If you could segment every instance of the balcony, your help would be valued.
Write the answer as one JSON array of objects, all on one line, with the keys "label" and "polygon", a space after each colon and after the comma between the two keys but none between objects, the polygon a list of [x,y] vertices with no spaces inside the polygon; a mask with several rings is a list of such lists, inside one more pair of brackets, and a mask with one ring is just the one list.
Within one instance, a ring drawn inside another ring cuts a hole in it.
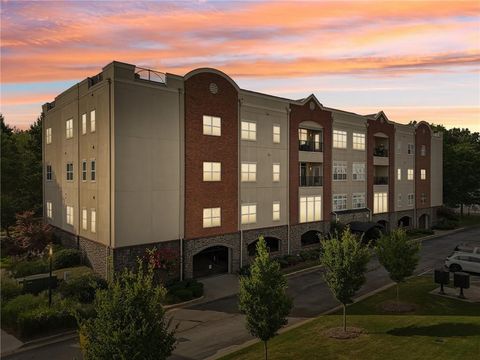
[{"label": "balcony", "polygon": [[314,152],[323,152],[323,143],[318,141],[300,140],[299,141],[299,151]]},{"label": "balcony", "polygon": [[388,151],[385,147],[381,146],[374,148],[373,156],[380,157],[388,157]]},{"label": "balcony", "polygon": [[323,186],[323,176],[300,176],[300,186],[303,187],[319,186]]},{"label": "balcony", "polygon": [[374,179],[374,185],[388,185],[388,177],[384,176],[375,176]]}]

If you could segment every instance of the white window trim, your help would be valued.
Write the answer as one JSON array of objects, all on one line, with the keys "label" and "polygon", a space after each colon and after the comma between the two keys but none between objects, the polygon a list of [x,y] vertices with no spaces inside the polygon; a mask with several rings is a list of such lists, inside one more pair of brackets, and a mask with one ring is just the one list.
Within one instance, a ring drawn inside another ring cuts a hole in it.
[{"label": "white window trim", "polygon": [[407,202],[408,206],[413,206],[414,204],[415,198],[413,193],[411,193],[407,195]]},{"label": "white window trim", "polygon": [[[408,143],[407,146],[407,154],[410,155],[414,155],[415,153],[415,147],[413,143]],[[412,149],[411,153],[410,151],[409,153],[410,149]]]},{"label": "white window trim", "polygon": [[47,218],[52,219],[53,217],[53,205],[51,201],[46,201],[46,205],[47,211],[46,210],[47,216]]},{"label": "white window trim", "polygon": [[402,177],[402,170],[401,168],[397,168],[397,181],[401,181]]},{"label": "white window trim", "polygon": [[[88,178],[88,163],[86,159],[82,159],[82,167],[81,171],[82,177],[82,182],[86,182]],[[84,167],[85,165],[85,169],[84,171]]]},{"label": "white window trim", "polygon": [[[66,139],[70,139],[73,138],[73,118],[72,118],[65,120],[65,124],[66,128],[65,129],[66,131],[65,136],[66,134]],[[69,124],[71,124],[71,127],[69,127]]]},{"label": "white window trim", "polygon": [[47,128],[46,131],[46,144],[51,144],[52,142],[52,128]]},{"label": "white window trim", "polygon": [[[96,160],[95,158],[91,158],[90,161],[90,181],[92,182],[96,182],[97,177],[96,174],[97,171]],[[95,169],[93,172],[92,168],[92,164],[94,164]],[[95,179],[92,179],[92,175],[96,176],[95,177]]]},{"label": "white window trim", "polygon": [[[257,220],[256,221],[257,213],[257,204],[255,203],[245,203],[241,205],[241,224],[244,225],[251,224],[255,224]],[[251,212],[251,209],[254,209],[254,212]]]},{"label": "white window trim", "polygon": [[73,206],[66,205],[66,223],[69,225],[74,225],[74,210]]},{"label": "white window trim", "polygon": [[274,201],[272,205],[272,221],[280,221],[280,214],[281,216],[280,209],[280,201]]},{"label": "white window trim", "polygon": [[427,178],[427,176],[426,169],[421,169],[420,172],[420,179],[422,180],[426,180]]},{"label": "white window trim", "polygon": [[[203,115],[203,120],[202,125],[203,129],[202,131],[203,135],[212,136],[221,136],[221,117],[209,115]],[[218,126],[214,123],[218,121]]]},{"label": "white window trim", "polygon": [[[221,162],[203,162],[203,181],[206,182],[216,182],[221,181]],[[215,170],[215,168],[218,164],[218,171]]]},{"label": "white window trim", "polygon": [[400,207],[398,208],[402,207],[402,194],[398,194],[397,203],[397,207]]},{"label": "white window trim", "polygon": [[[333,211],[340,211],[345,210],[348,208],[347,205],[348,198],[347,194],[333,194],[332,199],[332,207]],[[340,199],[342,202],[342,206],[344,203],[344,207],[342,207],[340,208],[335,206],[336,201],[337,202],[337,204]]]},{"label": "white window trim", "polygon": [[[365,151],[366,147],[366,138],[365,133],[361,133],[353,132],[352,137],[352,146],[353,150],[361,151]],[[363,141],[357,142],[354,141],[357,139],[363,139]]]},{"label": "white window trim", "polygon": [[[353,193],[352,196],[352,209],[358,209],[365,208],[366,204],[365,200],[365,194],[364,192],[362,193]],[[362,201],[360,202],[357,201],[357,204],[359,204],[362,206],[356,206],[356,204],[355,200],[358,200],[359,197]]]},{"label": "white window trim", "polygon": [[411,181],[415,180],[414,179],[415,174],[414,169],[407,169],[407,180]]},{"label": "white window trim", "polygon": [[[280,182],[281,170],[280,163],[273,163],[272,166],[272,181],[275,182]],[[276,170],[276,167],[278,167],[278,171],[274,171]]]},{"label": "white window trim", "polygon": [[[339,130],[333,129],[332,141],[333,143],[333,148],[340,149],[347,149],[348,138],[348,134],[347,131],[343,130]],[[335,139],[336,136],[340,137],[342,138],[341,142],[339,139]]]},{"label": "white window trim", "polygon": [[[272,139],[274,144],[280,144],[281,142],[281,128],[279,124],[273,124],[272,130],[273,134],[273,139]],[[278,133],[275,132],[276,129],[278,129]]]},{"label": "white window trim", "polygon": [[94,109],[90,111],[90,132],[93,133],[96,131],[96,109]]},{"label": "white window trim", "polygon": [[82,116],[82,135],[85,135],[87,132],[87,113],[83,113]]},{"label": "white window trim", "polygon": [[83,207],[82,210],[82,230],[88,230],[88,212],[87,208]]},{"label": "white window trim", "polygon": [[299,199],[299,223],[305,223],[318,221],[322,221],[322,199],[321,195],[312,195],[308,196],[301,196]]},{"label": "white window trim", "polygon": [[[242,162],[241,165],[241,182],[256,182],[257,167],[257,163],[255,162]],[[244,171],[244,164],[246,167],[247,171]],[[250,170],[254,169],[254,171]]]},{"label": "white window trim", "polygon": [[[354,162],[352,165],[352,181],[365,181],[365,163]],[[361,168],[363,168],[363,173],[355,172],[355,169],[359,167],[355,165],[362,165]],[[360,175],[360,179],[359,177]]]},{"label": "white window trim", "polygon": [[[257,137],[256,135],[257,131],[257,124],[255,121],[243,120],[241,122],[241,130],[240,128],[241,134],[241,140],[248,141],[256,141]],[[247,128],[245,130],[244,128],[244,124],[245,124]],[[254,128],[253,130],[251,129]]]},{"label": "white window trim", "polygon": [[[220,227],[221,225],[221,210],[220,206],[215,208],[204,208],[203,211],[203,228],[207,228]],[[218,211],[218,216],[217,216],[216,212]]]},{"label": "white window trim", "polygon": [[91,209],[90,210],[90,230],[92,233],[96,233],[96,227],[97,223],[96,210],[97,209],[93,208]]},{"label": "white window trim", "polygon": [[[332,180],[335,181],[347,181],[348,176],[347,163],[346,161],[333,161],[332,168]],[[336,169],[340,169],[342,171],[336,171]],[[337,178],[340,174],[342,178]]]},{"label": "white window trim", "polygon": [[375,193],[374,194],[374,208],[373,213],[375,214],[382,213],[386,213],[389,211],[388,208],[388,193],[386,192],[377,192]]},{"label": "white window trim", "polygon": [[[47,163],[45,169],[45,179],[48,183],[49,182],[53,181],[53,168],[51,164],[49,163]],[[48,171],[49,169],[50,167],[50,171]],[[50,173],[50,177],[49,179],[49,175]]]},{"label": "white window trim", "polygon": [[[66,165],[65,169],[66,171],[66,181],[70,181],[68,182],[74,181],[74,167],[73,162],[67,162]],[[72,179],[67,178],[70,177],[67,175],[71,172],[68,171],[68,165],[71,164],[72,172],[71,170],[72,178]]]}]

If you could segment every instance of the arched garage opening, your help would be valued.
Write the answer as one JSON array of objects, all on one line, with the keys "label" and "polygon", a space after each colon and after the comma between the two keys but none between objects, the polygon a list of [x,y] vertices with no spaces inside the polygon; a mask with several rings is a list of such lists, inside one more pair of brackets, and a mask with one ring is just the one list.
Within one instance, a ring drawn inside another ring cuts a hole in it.
[{"label": "arched garage opening", "polygon": [[230,251],[228,247],[222,246],[212,246],[201,251],[197,254],[193,256],[193,277],[195,278],[208,276],[217,274],[228,273],[229,271],[229,263]]},{"label": "arched garage opening", "polygon": [[[266,236],[264,239],[266,243],[267,248],[270,253],[277,252],[279,251],[280,247],[280,239],[273,237]],[[258,241],[258,239],[250,243],[247,247],[248,255],[251,256],[255,256],[256,254],[256,248]]]},{"label": "arched garage opening", "polygon": [[301,245],[303,246],[307,246],[317,244],[319,244],[322,237],[322,233],[320,231],[314,230],[309,230],[301,235]]},{"label": "arched garage opening", "polygon": [[418,226],[421,229],[429,229],[430,225],[430,221],[429,216],[428,214],[424,214],[419,217]]},{"label": "arched garage opening", "polygon": [[398,220],[398,227],[404,227],[406,228],[411,226],[411,218],[408,216],[404,216]]},{"label": "arched garage opening", "polygon": [[388,230],[388,228],[389,224],[388,221],[384,220],[379,220],[377,223],[383,227],[382,231],[385,232],[389,231]]}]

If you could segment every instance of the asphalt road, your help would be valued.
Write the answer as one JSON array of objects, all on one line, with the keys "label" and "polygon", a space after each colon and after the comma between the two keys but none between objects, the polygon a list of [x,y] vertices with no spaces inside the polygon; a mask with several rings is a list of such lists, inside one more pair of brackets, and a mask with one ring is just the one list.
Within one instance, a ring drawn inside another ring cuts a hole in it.
[{"label": "asphalt road", "polygon": [[[238,311],[236,295],[226,298],[177,310],[171,313],[175,320],[179,325],[177,335],[178,345],[171,360],[202,359],[213,355],[219,350],[244,343],[251,338],[245,330],[243,316]],[[289,294],[294,298],[294,307],[288,323],[292,324],[307,318],[316,316],[338,305],[323,281],[320,269],[306,274],[302,274],[289,278]],[[443,259],[451,253],[456,244],[463,242],[480,241],[480,228],[475,228],[425,241],[422,243],[421,257],[416,273],[420,273],[432,268],[443,264]],[[62,360],[81,359],[79,348],[75,340],[65,341],[3,358],[10,360],[46,360],[55,359]],[[366,283],[359,292],[359,296],[370,292],[390,283],[387,273],[374,258],[370,263]]]}]

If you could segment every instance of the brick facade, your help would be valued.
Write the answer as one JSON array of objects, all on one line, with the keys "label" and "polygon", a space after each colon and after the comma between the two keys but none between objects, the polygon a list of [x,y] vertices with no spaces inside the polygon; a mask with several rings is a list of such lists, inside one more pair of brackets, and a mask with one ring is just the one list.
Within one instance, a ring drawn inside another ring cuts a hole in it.
[{"label": "brick facade", "polygon": [[[238,227],[238,92],[236,88],[226,77],[214,72],[204,71],[195,74],[185,80],[185,213],[184,238],[190,239],[231,233],[237,231]],[[203,161],[221,162],[221,182],[203,182]],[[221,136],[203,135],[203,115],[217,116],[221,118]],[[203,228],[203,209],[221,207],[221,227]],[[218,93],[211,93],[210,84],[215,84],[218,89]]]}]

